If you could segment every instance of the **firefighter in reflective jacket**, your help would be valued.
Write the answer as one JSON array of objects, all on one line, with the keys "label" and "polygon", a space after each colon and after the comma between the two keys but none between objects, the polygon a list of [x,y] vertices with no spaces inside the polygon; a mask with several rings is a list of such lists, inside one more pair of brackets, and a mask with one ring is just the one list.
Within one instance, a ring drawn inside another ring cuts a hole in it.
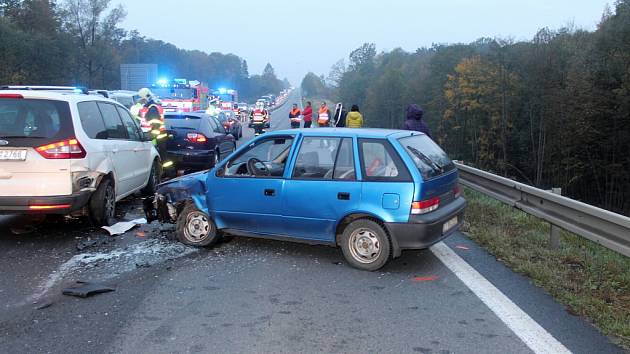
[{"label": "firefighter in reflective jacket", "polygon": [[295,129],[296,128],[300,128],[301,118],[301,112],[297,104],[293,104],[292,109],[289,113],[289,117],[291,125],[291,128]]},{"label": "firefighter in reflective jacket", "polygon": [[318,126],[321,127],[325,127],[329,126],[330,119],[331,115],[331,113],[326,103],[327,102],[322,102],[318,113]]},{"label": "firefighter in reflective jacket", "polygon": [[252,113],[252,121],[255,131],[255,136],[261,135],[263,133],[263,129],[268,118],[268,113],[263,104],[258,102],[255,109]]},{"label": "firefighter in reflective jacket", "polygon": [[147,88],[143,88],[139,90],[138,94],[140,98],[139,102],[142,106],[137,116],[141,118],[141,122],[146,125],[152,138],[152,141],[159,153],[162,163],[162,168],[170,167],[173,165],[173,161],[167,160],[166,142],[168,137],[164,123],[164,112],[162,107],[156,101],[151,91]]}]

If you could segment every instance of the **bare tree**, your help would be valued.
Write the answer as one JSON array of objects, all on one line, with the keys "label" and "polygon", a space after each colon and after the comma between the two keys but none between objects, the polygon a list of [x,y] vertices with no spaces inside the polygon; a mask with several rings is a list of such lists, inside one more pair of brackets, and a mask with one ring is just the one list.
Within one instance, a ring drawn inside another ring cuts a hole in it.
[{"label": "bare tree", "polygon": [[99,73],[104,86],[104,72],[111,61],[111,48],[109,54],[106,48],[110,48],[112,44],[118,44],[126,33],[117,26],[127,14],[121,4],[107,12],[112,0],[65,0],[62,6],[65,27],[76,39],[78,47],[77,70],[80,77],[84,74],[88,86],[94,85]]}]

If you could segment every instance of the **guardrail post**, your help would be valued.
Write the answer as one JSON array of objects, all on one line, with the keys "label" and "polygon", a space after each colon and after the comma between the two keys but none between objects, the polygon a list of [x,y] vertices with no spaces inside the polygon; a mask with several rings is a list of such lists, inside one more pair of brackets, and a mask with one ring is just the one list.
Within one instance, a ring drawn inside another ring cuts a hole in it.
[{"label": "guardrail post", "polygon": [[[548,247],[553,250],[559,249],[560,245],[560,228],[552,224],[551,223],[550,234],[550,238]],[[552,188],[552,193],[556,194],[561,195],[561,188]]]}]

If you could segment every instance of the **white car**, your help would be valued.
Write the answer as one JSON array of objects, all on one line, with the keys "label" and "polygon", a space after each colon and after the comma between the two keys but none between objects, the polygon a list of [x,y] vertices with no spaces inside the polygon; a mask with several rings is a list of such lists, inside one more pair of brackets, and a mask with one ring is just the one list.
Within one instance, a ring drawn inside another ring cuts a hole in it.
[{"label": "white car", "polygon": [[96,95],[81,94],[70,88],[48,87],[10,87],[0,88],[0,214],[26,214],[30,213],[86,215],[98,226],[110,223],[115,213],[115,203],[125,197],[140,191],[148,195],[153,193],[160,180],[161,168],[159,155],[126,107],[112,100]]}]

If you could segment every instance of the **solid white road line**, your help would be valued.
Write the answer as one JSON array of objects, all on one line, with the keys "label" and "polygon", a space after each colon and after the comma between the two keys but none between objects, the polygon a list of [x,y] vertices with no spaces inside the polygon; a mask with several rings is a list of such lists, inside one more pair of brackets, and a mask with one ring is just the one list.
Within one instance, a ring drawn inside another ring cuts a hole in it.
[{"label": "solid white road line", "polygon": [[431,247],[431,251],[472,291],[535,353],[548,353],[552,354],[567,353],[571,353],[565,346],[556,339],[498,289],[460,257],[450,248],[442,242]]}]

